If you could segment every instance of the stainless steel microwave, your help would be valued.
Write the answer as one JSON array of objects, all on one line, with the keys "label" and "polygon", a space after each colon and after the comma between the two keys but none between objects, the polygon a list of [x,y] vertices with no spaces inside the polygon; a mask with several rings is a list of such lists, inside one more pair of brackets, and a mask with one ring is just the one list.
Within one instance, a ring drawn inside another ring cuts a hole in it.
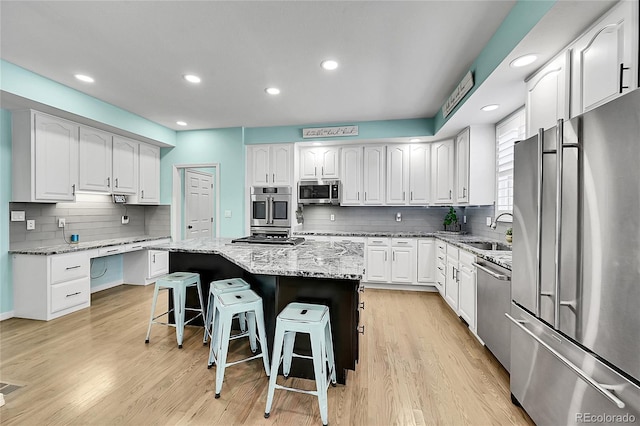
[{"label": "stainless steel microwave", "polygon": [[341,184],[339,180],[326,180],[322,181],[316,180],[311,181],[300,181],[298,184],[298,203],[310,205],[311,204],[322,204],[339,205],[341,200]]}]

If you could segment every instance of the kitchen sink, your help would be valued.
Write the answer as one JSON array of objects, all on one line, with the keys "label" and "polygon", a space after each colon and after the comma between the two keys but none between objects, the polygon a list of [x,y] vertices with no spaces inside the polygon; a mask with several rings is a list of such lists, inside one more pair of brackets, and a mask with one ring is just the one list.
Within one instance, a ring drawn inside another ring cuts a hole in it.
[{"label": "kitchen sink", "polygon": [[475,248],[483,250],[500,251],[511,251],[512,249],[510,245],[494,242],[496,243],[488,242],[465,242],[464,244],[468,245]]}]

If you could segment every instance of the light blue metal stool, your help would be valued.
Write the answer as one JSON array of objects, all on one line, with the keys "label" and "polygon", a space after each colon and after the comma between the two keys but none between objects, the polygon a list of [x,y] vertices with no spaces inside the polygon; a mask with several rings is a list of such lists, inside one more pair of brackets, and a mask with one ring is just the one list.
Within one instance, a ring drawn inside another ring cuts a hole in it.
[{"label": "light blue metal stool", "polygon": [[[217,296],[224,293],[242,290],[246,290],[250,289],[250,285],[247,282],[240,278],[232,278],[230,279],[218,280],[210,283],[210,284],[205,323],[205,332],[203,342],[206,346],[209,337],[213,334],[212,324],[214,319],[214,304]],[[239,321],[241,332],[246,332],[246,316],[244,312],[237,314]]]},{"label": "light blue metal stool", "polygon": [[[334,387],[336,383],[336,377],[334,353],[330,322],[329,307],[322,305],[293,302],[287,305],[277,317],[271,369],[265,413],[264,417],[268,419],[272,406],[275,388],[314,395],[318,397],[319,407],[323,425],[328,425],[327,389],[330,382]],[[288,377],[291,366],[292,357],[304,358],[313,360],[316,390],[310,391],[278,385],[276,380],[280,363],[282,363],[284,377]],[[309,334],[313,356],[306,356],[295,354],[293,350],[296,334],[300,332]]]},{"label": "light blue metal stool", "polygon": [[[184,327],[200,316],[204,321],[203,303],[203,299],[199,274],[188,272],[175,272],[157,279],[155,286],[148,329],[145,343],[149,343],[152,324],[160,324],[175,327],[178,348],[182,348],[184,331]],[[162,289],[172,290],[173,299],[173,308],[159,315],[154,316],[159,292]],[[186,308],[186,288],[197,286],[200,308]],[[169,315],[172,311],[174,314],[174,323],[169,323],[167,318],[167,322],[155,321],[159,318],[165,315]],[[199,312],[194,317],[185,322],[185,311],[190,311]]]}]

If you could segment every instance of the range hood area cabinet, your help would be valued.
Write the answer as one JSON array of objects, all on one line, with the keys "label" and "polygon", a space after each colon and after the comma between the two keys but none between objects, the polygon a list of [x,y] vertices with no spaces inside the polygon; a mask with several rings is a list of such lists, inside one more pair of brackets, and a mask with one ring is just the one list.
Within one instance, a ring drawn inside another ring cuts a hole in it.
[{"label": "range hood area cabinet", "polygon": [[31,110],[12,112],[12,162],[13,166],[12,193],[12,200],[18,202],[41,202],[50,203],[75,201],[75,194],[78,183],[79,124]]}]

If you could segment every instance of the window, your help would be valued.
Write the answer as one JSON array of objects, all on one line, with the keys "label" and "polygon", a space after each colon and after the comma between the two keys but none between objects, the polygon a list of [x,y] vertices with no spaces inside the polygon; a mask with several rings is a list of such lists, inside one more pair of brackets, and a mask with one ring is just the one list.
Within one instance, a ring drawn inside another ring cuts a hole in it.
[{"label": "window", "polygon": [[497,184],[496,193],[496,207],[495,216],[506,212],[513,213],[513,178],[514,156],[514,143],[525,138],[525,120],[524,107],[500,122],[496,126],[496,151],[497,155],[496,164],[496,180]]}]

